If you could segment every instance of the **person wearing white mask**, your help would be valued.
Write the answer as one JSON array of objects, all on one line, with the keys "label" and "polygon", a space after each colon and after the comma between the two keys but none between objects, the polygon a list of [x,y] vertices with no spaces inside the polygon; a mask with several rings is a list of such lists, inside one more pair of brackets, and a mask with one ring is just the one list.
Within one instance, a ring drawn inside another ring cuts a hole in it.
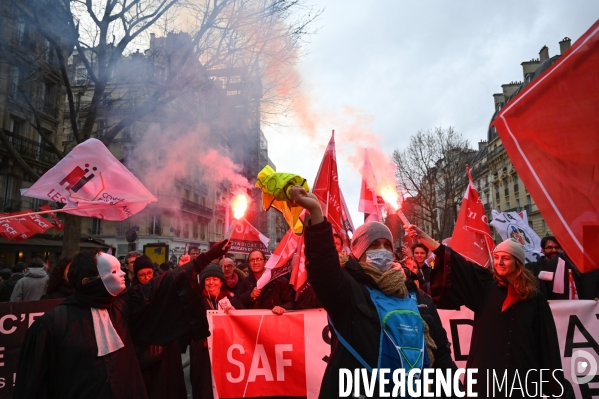
[{"label": "person wearing white mask", "polygon": [[[419,301],[424,294],[413,285],[410,290],[406,285],[406,278],[402,268],[393,268],[392,234],[384,224],[376,222],[365,223],[354,231],[350,247],[353,255],[341,268],[333,237],[332,226],[323,217],[319,202],[314,195],[297,186],[289,190],[295,205],[305,208],[310,214],[310,222],[305,231],[305,250],[308,279],[328,315],[331,328],[331,352],[321,386],[319,398],[339,397],[340,369],[378,368],[403,369],[407,375],[412,368],[424,369],[434,367],[457,369],[452,360],[447,339],[431,299],[428,303]],[[380,392],[377,384],[374,390],[371,397],[379,397]]]},{"label": "person wearing white mask", "polygon": [[119,260],[109,254],[78,253],[73,259],[67,276],[76,292],[52,310],[35,320],[27,332],[20,354],[14,397],[19,398],[40,397],[73,399],[85,397],[123,399],[148,397],[134,349],[133,340],[151,345],[165,345],[189,333],[198,340],[209,335],[207,320],[201,298],[194,294],[190,284],[202,267],[226,253],[228,246],[226,240],[218,243],[209,251],[188,264],[158,276],[146,284],[133,287],[125,292],[125,274],[121,269]]}]

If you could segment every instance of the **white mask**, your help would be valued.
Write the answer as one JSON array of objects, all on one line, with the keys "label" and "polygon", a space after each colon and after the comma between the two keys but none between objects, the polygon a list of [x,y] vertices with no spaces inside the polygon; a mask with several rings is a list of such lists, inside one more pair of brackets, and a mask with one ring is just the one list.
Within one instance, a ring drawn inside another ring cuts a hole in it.
[{"label": "white mask", "polygon": [[382,272],[385,272],[391,268],[393,260],[393,253],[385,249],[376,249],[374,250],[369,250],[365,252],[366,256],[366,263]]},{"label": "white mask", "polygon": [[107,290],[112,296],[116,296],[126,288],[124,278],[125,274],[121,269],[119,260],[111,255],[104,253],[100,253],[96,256],[97,262],[97,266],[99,274],[104,285]]}]

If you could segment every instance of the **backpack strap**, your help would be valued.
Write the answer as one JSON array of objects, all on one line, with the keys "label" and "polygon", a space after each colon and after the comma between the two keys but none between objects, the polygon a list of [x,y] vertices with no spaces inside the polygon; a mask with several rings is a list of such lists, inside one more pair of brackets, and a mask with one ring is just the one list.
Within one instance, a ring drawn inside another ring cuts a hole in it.
[{"label": "backpack strap", "polygon": [[372,373],[373,369],[345,339],[342,336],[335,327],[330,317],[331,316],[328,316],[328,320],[331,326],[335,332],[337,337],[343,346],[359,361],[361,365],[365,368],[371,373]]}]

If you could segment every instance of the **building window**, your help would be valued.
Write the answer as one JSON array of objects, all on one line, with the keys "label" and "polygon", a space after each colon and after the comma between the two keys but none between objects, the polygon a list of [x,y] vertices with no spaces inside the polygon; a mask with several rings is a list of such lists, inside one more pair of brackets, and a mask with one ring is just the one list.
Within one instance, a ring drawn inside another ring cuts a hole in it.
[{"label": "building window", "polygon": [[201,240],[205,240],[206,238],[206,231],[205,227],[206,227],[204,223],[201,223],[200,226],[200,238]]},{"label": "building window", "polygon": [[517,193],[519,192],[519,180],[517,176],[514,176],[514,192]]},{"label": "building window", "polygon": [[526,195],[527,206],[529,206],[530,207],[532,203],[531,198],[531,196],[530,195]]},{"label": "building window", "polygon": [[150,221],[149,231],[150,235],[160,235],[162,234],[161,221],[161,215],[151,215],[149,223]]},{"label": "building window", "polygon": [[185,200],[189,200],[190,196],[190,191],[188,189],[184,189],[183,193],[183,197]]},{"label": "building window", "polygon": [[518,199],[516,199],[516,208],[519,213],[520,210],[520,200]]},{"label": "building window", "polygon": [[76,67],[75,80],[75,85],[83,85],[87,82],[88,76],[87,70],[85,66],[84,65],[80,65]]},{"label": "building window", "polygon": [[504,196],[507,197],[509,196],[509,190],[508,183],[506,180],[504,183]]},{"label": "building window", "polygon": [[196,239],[198,238],[198,223],[194,223],[193,226],[193,238]]},{"label": "building window", "polygon": [[500,196],[499,187],[497,184],[494,186],[496,201],[499,202],[500,200]]},{"label": "building window", "polygon": [[91,221],[92,222],[90,232],[91,235],[100,235],[101,233],[101,219],[92,218]]},{"label": "building window", "polygon": [[510,209],[510,201],[508,201],[510,200],[506,201],[506,211],[509,211]]}]

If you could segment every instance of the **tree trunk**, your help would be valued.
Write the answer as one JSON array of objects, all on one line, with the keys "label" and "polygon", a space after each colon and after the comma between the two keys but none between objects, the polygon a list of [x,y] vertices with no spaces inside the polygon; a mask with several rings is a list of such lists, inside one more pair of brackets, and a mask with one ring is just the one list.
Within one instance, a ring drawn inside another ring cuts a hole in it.
[{"label": "tree trunk", "polygon": [[81,231],[82,221],[82,217],[65,213],[65,227],[63,231],[64,236],[63,239],[63,244],[61,257],[72,256],[79,252],[80,244]]}]

